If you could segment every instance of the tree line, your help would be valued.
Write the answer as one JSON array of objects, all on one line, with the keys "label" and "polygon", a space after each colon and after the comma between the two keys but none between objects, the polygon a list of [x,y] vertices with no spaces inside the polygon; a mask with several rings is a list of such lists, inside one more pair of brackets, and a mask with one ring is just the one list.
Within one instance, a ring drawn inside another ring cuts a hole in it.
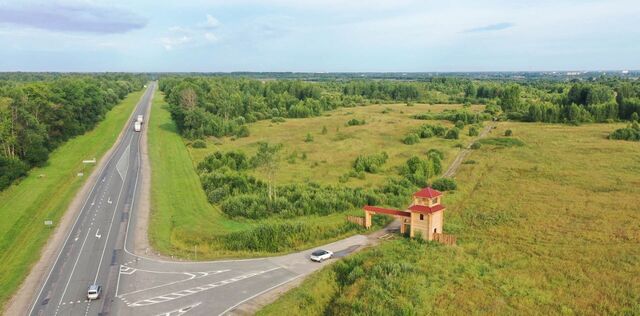
[{"label": "tree line", "polygon": [[116,74],[94,75],[68,75],[24,74],[25,79],[16,74],[6,74],[0,77],[0,191],[21,177],[25,176],[30,168],[43,165],[47,162],[50,152],[70,138],[82,134],[91,129],[102,120],[107,112],[130,92],[141,89],[146,79],[143,75]]}]

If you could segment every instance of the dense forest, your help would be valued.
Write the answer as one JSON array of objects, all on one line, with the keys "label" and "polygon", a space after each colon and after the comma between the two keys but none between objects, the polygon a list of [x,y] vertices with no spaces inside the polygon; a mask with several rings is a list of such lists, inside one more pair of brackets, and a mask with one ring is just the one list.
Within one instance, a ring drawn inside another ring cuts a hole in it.
[{"label": "dense forest", "polygon": [[125,74],[81,75],[65,74],[21,74],[10,73],[0,75],[0,191],[28,172],[30,168],[45,164],[51,151],[70,138],[82,134],[91,129],[104,118],[106,113],[130,92],[141,89],[147,79],[146,76]]},{"label": "dense forest", "polygon": [[475,80],[464,78],[434,77],[416,81],[382,80],[332,80],[315,82],[296,80],[262,80],[233,77],[188,77],[174,76],[163,78],[160,82],[160,89],[166,94],[172,115],[183,135],[189,138],[201,138],[207,136],[246,136],[249,132],[243,124],[265,119],[301,118],[321,115],[325,111],[341,107],[350,107],[375,103],[438,103],[487,104],[487,115],[483,115],[482,119],[496,118],[522,121],[577,124],[591,122],[607,122],[631,119],[633,113],[640,113],[640,81],[610,77],[593,78],[589,81],[583,80],[563,81],[541,80],[508,81],[504,80]]}]

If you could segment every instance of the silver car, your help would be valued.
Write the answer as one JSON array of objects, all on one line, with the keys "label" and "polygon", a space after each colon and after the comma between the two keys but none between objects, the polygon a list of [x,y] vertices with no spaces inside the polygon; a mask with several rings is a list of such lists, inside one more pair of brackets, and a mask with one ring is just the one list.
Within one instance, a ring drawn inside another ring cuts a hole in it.
[{"label": "silver car", "polygon": [[321,262],[325,260],[330,259],[333,255],[334,254],[330,251],[324,250],[316,250],[311,254],[310,258],[312,261]]}]

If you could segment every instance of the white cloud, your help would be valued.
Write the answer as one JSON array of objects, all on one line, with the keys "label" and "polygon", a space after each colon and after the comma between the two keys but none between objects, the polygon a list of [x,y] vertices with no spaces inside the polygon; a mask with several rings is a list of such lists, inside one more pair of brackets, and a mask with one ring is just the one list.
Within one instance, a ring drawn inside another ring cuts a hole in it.
[{"label": "white cloud", "polygon": [[165,49],[168,50],[172,50],[179,47],[192,42],[193,38],[189,36],[185,35],[181,36],[175,37],[165,37],[161,38],[161,42]]},{"label": "white cloud", "polygon": [[196,46],[202,46],[209,43],[215,43],[219,41],[219,37],[211,31],[220,26],[220,22],[216,18],[207,13],[205,21],[196,25],[188,26],[175,25],[168,28],[168,35],[160,38],[160,42],[166,50],[172,50],[187,46],[193,47]]},{"label": "white cloud", "polygon": [[208,13],[206,16],[206,21],[202,23],[199,25],[201,28],[208,29],[212,29],[217,28],[221,24],[218,19],[209,14]]},{"label": "white cloud", "polygon": [[214,34],[210,32],[206,32],[205,34],[204,32],[204,38],[209,42],[216,42],[218,41],[218,37]]}]

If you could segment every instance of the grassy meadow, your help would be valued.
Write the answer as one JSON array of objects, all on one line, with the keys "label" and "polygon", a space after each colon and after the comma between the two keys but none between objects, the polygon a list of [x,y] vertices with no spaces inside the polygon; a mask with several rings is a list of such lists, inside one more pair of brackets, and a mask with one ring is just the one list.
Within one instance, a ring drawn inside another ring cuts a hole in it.
[{"label": "grassy meadow", "polygon": [[[446,211],[444,232],[457,235],[458,245],[451,247],[420,243],[399,238],[355,255],[321,270],[258,314],[275,315],[286,309],[291,314],[318,315],[358,315],[489,314],[640,315],[640,149],[636,143],[605,139],[609,132],[625,124],[588,124],[580,126],[502,122],[478,150],[469,156],[456,175],[459,190],[445,196]],[[519,146],[501,140],[507,128],[525,145]]]},{"label": "grassy meadow", "polygon": [[[290,119],[280,123],[261,121],[249,125],[251,136],[237,139],[232,138],[208,139],[206,148],[193,148],[178,133],[160,91],[155,95],[149,127],[149,149],[152,171],[152,183],[162,183],[151,187],[151,219],[149,233],[150,240],[155,249],[166,255],[193,258],[196,247],[198,260],[231,257],[254,257],[278,254],[304,249],[337,240],[362,231],[361,229],[343,229],[346,214],[362,215],[360,210],[350,210],[325,216],[304,216],[292,218],[276,218],[259,220],[241,219],[232,219],[224,215],[218,205],[209,204],[194,167],[207,155],[217,151],[241,150],[249,155],[254,155],[259,141],[284,144],[276,180],[280,184],[300,182],[309,180],[325,184],[338,184],[340,176],[352,169],[351,163],[360,153],[377,153],[385,151],[391,156],[379,174],[367,174],[365,179],[350,178],[346,186],[372,187],[382,183],[389,174],[397,175],[396,167],[403,163],[413,154],[424,154],[428,149],[436,148],[445,152],[447,162],[453,159],[459,150],[454,144],[468,142],[466,134],[456,141],[439,138],[424,139],[419,144],[405,145],[400,140],[409,130],[427,122],[409,118],[414,114],[462,107],[447,105],[438,106],[418,105],[411,107],[404,105],[376,105],[332,111],[321,117],[302,119]],[[219,240],[226,238],[248,238],[250,234],[264,239],[264,230],[280,229],[280,225],[292,225],[313,232],[318,236],[286,236],[285,246],[276,251],[229,249]],[[367,124],[359,126],[346,126],[346,122],[352,118],[365,119]],[[305,139],[309,132],[315,140],[307,143]],[[252,170],[259,179],[266,176]],[[474,106],[473,110],[481,110],[480,106]],[[321,133],[324,126],[327,130],[326,134]],[[443,125],[453,125],[443,121]],[[292,161],[293,152],[296,158]]]},{"label": "grassy meadow", "polygon": [[[284,122],[277,123],[267,120],[249,124],[250,136],[245,138],[236,138],[209,139],[207,148],[202,149],[189,147],[194,163],[199,162],[207,155],[217,150],[241,150],[251,155],[257,151],[259,142],[280,143],[284,145],[276,179],[278,183],[289,183],[313,181],[324,184],[337,184],[340,176],[351,170],[354,160],[361,154],[378,154],[384,151],[389,155],[389,160],[382,166],[382,171],[376,174],[367,174],[365,179],[350,178],[348,185],[352,186],[367,187],[375,187],[383,183],[388,176],[397,174],[397,168],[413,155],[423,155],[428,149],[438,149],[445,153],[443,166],[447,166],[455,157],[460,150],[454,144],[467,144],[470,138],[467,134],[467,128],[460,134],[460,140],[449,140],[438,137],[423,139],[415,145],[405,145],[401,141],[406,134],[422,124],[440,124],[447,127],[452,127],[453,123],[446,121],[427,121],[412,119],[412,115],[431,112],[435,113],[450,109],[461,109],[462,105],[437,105],[417,104],[410,106],[403,104],[383,104],[349,108],[342,108],[329,112],[322,116],[302,119],[288,119]],[[350,119],[366,120],[364,125],[346,126]],[[481,111],[483,106],[473,105],[471,111]],[[311,135],[314,141],[306,142],[307,133]],[[266,178],[264,174],[254,171],[257,177]],[[326,126],[326,135],[322,132]]]},{"label": "grassy meadow", "polygon": [[[95,158],[100,159],[112,146],[143,92],[133,93],[107,113],[105,119],[92,130],[82,135],[69,140],[52,152],[45,167],[33,168],[28,176],[17,183],[0,192],[0,260],[0,311],[28,274],[32,265],[39,259],[42,248],[50,236],[54,228],[44,227],[44,220],[52,220],[56,226],[72,200],[93,170],[93,166],[83,166],[82,160]],[[76,173],[84,171],[84,177],[78,177]]]}]

